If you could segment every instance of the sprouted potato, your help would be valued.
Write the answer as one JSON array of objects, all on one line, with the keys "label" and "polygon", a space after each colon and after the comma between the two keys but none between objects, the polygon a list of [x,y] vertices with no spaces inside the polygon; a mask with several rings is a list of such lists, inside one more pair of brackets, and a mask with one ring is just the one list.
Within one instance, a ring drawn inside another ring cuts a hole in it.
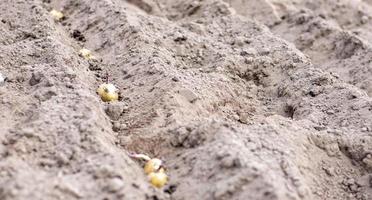
[{"label": "sprouted potato", "polygon": [[146,174],[150,174],[150,173],[158,171],[162,166],[162,161],[160,159],[154,158],[150,160],[145,164],[144,169],[144,170]]},{"label": "sprouted potato", "polygon": [[53,17],[54,19],[58,21],[62,19],[64,16],[65,15],[61,12],[54,9],[50,11],[50,13]]},{"label": "sprouted potato", "polygon": [[144,167],[144,170],[147,175],[148,174],[149,181],[154,187],[158,188],[162,188],[168,181],[168,177],[166,173],[165,174],[165,169],[163,165],[163,161],[157,158],[152,158],[152,160],[149,156],[142,154],[130,154],[129,156],[133,158],[141,159],[147,162],[146,163]]},{"label": "sprouted potato", "polygon": [[97,92],[101,98],[104,102],[114,101],[118,100],[119,94],[118,95],[118,90],[113,84],[109,83],[103,83],[105,84],[101,84],[97,90]]},{"label": "sprouted potato", "polygon": [[96,59],[95,58],[95,56],[93,56],[91,51],[87,49],[84,48],[80,50],[79,53],[81,56],[88,60]]},{"label": "sprouted potato", "polygon": [[168,178],[163,169],[163,168],[157,172],[153,172],[148,175],[148,176],[150,180],[150,182],[154,187],[161,188],[167,183],[168,179]]}]

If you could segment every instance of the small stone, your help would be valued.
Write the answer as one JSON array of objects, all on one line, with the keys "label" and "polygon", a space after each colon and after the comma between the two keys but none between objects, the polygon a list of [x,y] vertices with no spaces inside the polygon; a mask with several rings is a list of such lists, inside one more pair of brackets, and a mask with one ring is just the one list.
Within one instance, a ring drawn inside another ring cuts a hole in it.
[{"label": "small stone", "polygon": [[41,81],[44,76],[41,72],[34,72],[36,73],[32,73],[32,76],[29,82],[30,85],[32,86],[36,85],[41,82]]},{"label": "small stone", "polygon": [[335,111],[331,109],[329,110],[328,110],[325,112],[329,115],[335,114]]},{"label": "small stone", "polygon": [[113,130],[114,132],[118,132],[125,129],[126,127],[126,125],[121,123],[117,121],[116,120],[113,124]]},{"label": "small stone", "polygon": [[69,159],[68,155],[67,155],[64,153],[59,152],[58,154],[57,152],[56,158],[58,165],[64,165],[69,163],[70,159]]},{"label": "small stone", "polygon": [[28,152],[26,147],[24,143],[23,143],[17,142],[19,143],[15,143],[13,147],[17,152],[23,153],[27,153]]},{"label": "small stone", "polygon": [[261,54],[259,55],[266,55],[270,54],[270,49],[268,48],[262,48],[259,53]]},{"label": "small stone", "polygon": [[363,159],[363,163],[367,166],[365,167],[370,168],[372,169],[372,155],[370,154],[369,154]]},{"label": "small stone", "polygon": [[96,178],[102,178],[113,177],[117,175],[117,174],[114,169],[114,168],[109,165],[105,165],[101,166],[98,170],[97,168],[97,171],[95,171],[94,176]]},{"label": "small stone", "polygon": [[358,186],[354,184],[352,185],[350,185],[349,188],[352,192],[358,192]]},{"label": "small stone", "polygon": [[225,156],[225,157],[221,159],[220,164],[221,167],[223,168],[227,168],[240,167],[241,165],[240,159],[238,158],[236,158],[232,156]]},{"label": "small stone", "polygon": [[176,36],[174,40],[176,42],[180,42],[188,40],[186,39],[188,38],[184,35],[179,35],[177,36]]},{"label": "small stone", "polygon": [[1,72],[0,75],[0,86],[2,86],[5,82],[6,78],[5,77]]},{"label": "small stone", "polygon": [[113,178],[109,180],[107,184],[108,184],[107,186],[107,190],[110,192],[114,192],[118,191],[123,188],[124,184],[124,182],[119,178]]},{"label": "small stone", "polygon": [[176,56],[183,56],[187,53],[185,53],[186,51],[185,47],[182,45],[180,45],[175,48]]},{"label": "small stone", "polygon": [[74,185],[68,182],[62,181],[64,182],[62,182],[55,186],[64,193],[72,195],[74,197],[78,198],[82,198],[84,196],[78,188],[77,185]]},{"label": "small stone", "polygon": [[355,184],[355,180],[353,178],[349,178],[345,180],[344,185],[349,186]]},{"label": "small stone", "polygon": [[200,59],[201,58],[205,55],[203,55],[203,50],[202,49],[198,49],[197,51],[197,55]]},{"label": "small stone", "polygon": [[243,123],[244,124],[248,124],[249,120],[249,115],[246,113],[240,113],[239,116],[239,122]]},{"label": "small stone", "polygon": [[54,80],[50,79],[47,79],[45,83],[45,86],[50,87],[54,86],[55,84]]},{"label": "small stone", "polygon": [[162,46],[163,45],[163,41],[160,39],[155,39],[154,44],[158,46]]},{"label": "small stone", "polygon": [[179,82],[179,78],[178,77],[174,77],[173,76],[172,81],[177,82]]},{"label": "small stone", "polygon": [[340,151],[339,147],[337,143],[330,143],[326,145],[325,144],[325,148],[324,146],[326,152],[328,156],[332,157],[336,157],[340,155]]},{"label": "small stone", "polygon": [[321,125],[317,126],[314,126],[314,129],[318,131],[326,130],[326,127]]},{"label": "small stone", "polygon": [[116,132],[120,130],[120,124],[121,126],[120,122],[117,121],[113,122],[112,126],[113,124],[113,130]]},{"label": "small stone", "polygon": [[369,19],[368,16],[365,15],[361,17],[361,22],[362,24],[366,24],[367,23]]},{"label": "small stone", "polygon": [[239,46],[243,46],[245,43],[245,38],[243,37],[237,37],[234,42],[235,45]]},{"label": "small stone", "polygon": [[252,57],[249,57],[247,58],[243,61],[247,64],[252,64],[254,60]]},{"label": "small stone", "polygon": [[369,128],[367,127],[362,127],[361,131],[364,132],[368,132],[369,130]]},{"label": "small stone", "polygon": [[35,130],[32,128],[23,128],[22,131],[23,135],[28,138],[34,137],[35,135]]},{"label": "small stone", "polygon": [[303,185],[299,185],[301,186],[298,186],[297,191],[300,197],[303,198],[309,195],[307,194],[309,193],[308,188]]},{"label": "small stone", "polygon": [[330,167],[323,167],[323,169],[326,173],[328,176],[334,176],[335,175],[334,168]]},{"label": "small stone", "polygon": [[[0,87],[0,95],[3,95],[7,93],[7,92],[6,88],[4,88]],[[0,85],[1,87],[1,83]]]},{"label": "small stone", "polygon": [[248,38],[243,41],[247,44],[251,44],[253,41],[253,39]]},{"label": "small stone", "polygon": [[123,102],[110,102],[112,103],[108,104],[105,110],[106,114],[113,120],[115,120],[115,121],[119,119],[124,110],[124,108],[125,106]]},{"label": "small stone", "polygon": [[191,103],[195,102],[198,98],[198,96],[192,91],[188,89],[182,89],[177,92],[182,96],[186,98],[186,100],[190,102]]},{"label": "small stone", "polygon": [[129,107],[126,105],[123,106],[123,111],[124,113],[129,111]]},{"label": "small stone", "polygon": [[233,116],[232,114],[233,119],[237,121],[241,120],[240,119],[239,115],[238,114],[234,114]]},{"label": "small stone", "polygon": [[241,56],[253,56],[257,54],[257,51],[253,48],[246,48],[248,49],[243,49],[240,53]]}]

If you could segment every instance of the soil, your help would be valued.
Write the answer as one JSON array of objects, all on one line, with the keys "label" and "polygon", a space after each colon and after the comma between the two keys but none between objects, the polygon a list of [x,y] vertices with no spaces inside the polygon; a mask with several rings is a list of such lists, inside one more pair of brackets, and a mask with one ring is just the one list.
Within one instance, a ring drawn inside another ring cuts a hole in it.
[{"label": "soil", "polygon": [[[362,0],[158,0],[0,0],[0,200],[57,199],[119,199],[184,200],[188,199],[313,200],[369,200],[372,196],[372,0]],[[139,161],[131,158],[129,153],[141,153],[164,160],[170,182],[163,189],[156,189],[150,185]],[[102,102],[96,92],[96,87],[108,80],[120,89],[120,101],[110,103]],[[81,48],[90,49],[97,60],[87,60],[78,55]],[[48,13],[53,9],[62,11],[65,17],[58,22]]]}]

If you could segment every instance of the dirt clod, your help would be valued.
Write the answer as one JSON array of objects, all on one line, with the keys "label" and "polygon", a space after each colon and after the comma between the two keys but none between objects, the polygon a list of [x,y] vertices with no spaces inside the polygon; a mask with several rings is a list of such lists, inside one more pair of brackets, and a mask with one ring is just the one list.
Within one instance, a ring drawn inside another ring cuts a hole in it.
[{"label": "dirt clod", "polygon": [[32,73],[32,75],[29,81],[29,84],[32,86],[36,85],[41,82],[44,77],[43,73],[41,72],[34,72],[36,73]]},{"label": "dirt clod", "polygon": [[127,107],[125,103],[123,102],[112,102],[108,104],[107,103],[105,110],[106,114],[110,117],[110,119],[114,120],[118,120],[119,119],[121,115]]},{"label": "dirt clod", "polygon": [[5,82],[6,78],[5,77],[1,72],[0,75],[0,86],[2,86]]}]

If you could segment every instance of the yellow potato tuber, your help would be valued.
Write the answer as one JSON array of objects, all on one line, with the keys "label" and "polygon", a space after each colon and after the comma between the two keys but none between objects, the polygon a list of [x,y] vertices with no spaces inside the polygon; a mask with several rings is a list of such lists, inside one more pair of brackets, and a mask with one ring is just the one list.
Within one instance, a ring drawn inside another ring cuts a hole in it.
[{"label": "yellow potato tuber", "polygon": [[160,159],[154,158],[150,160],[145,164],[144,169],[145,173],[148,174],[152,173],[153,172],[157,172],[162,166],[162,161]]},{"label": "yellow potato tuber", "polygon": [[95,56],[93,56],[91,51],[87,49],[84,48],[79,51],[79,55],[80,55],[84,58],[88,60],[96,59],[95,58]]},{"label": "yellow potato tuber", "polygon": [[101,84],[97,90],[97,92],[103,101],[107,102],[112,101],[118,100],[119,94],[118,95],[118,90],[113,84],[107,83],[103,83],[105,84]]},{"label": "yellow potato tuber", "polygon": [[150,183],[155,187],[160,188],[162,187],[167,183],[168,179],[167,175],[165,174],[163,170],[162,170],[158,172],[153,172],[148,175],[149,179],[150,179]]},{"label": "yellow potato tuber", "polygon": [[54,9],[50,11],[50,13],[53,17],[54,19],[58,21],[62,19],[64,16],[65,15],[61,12]]}]

